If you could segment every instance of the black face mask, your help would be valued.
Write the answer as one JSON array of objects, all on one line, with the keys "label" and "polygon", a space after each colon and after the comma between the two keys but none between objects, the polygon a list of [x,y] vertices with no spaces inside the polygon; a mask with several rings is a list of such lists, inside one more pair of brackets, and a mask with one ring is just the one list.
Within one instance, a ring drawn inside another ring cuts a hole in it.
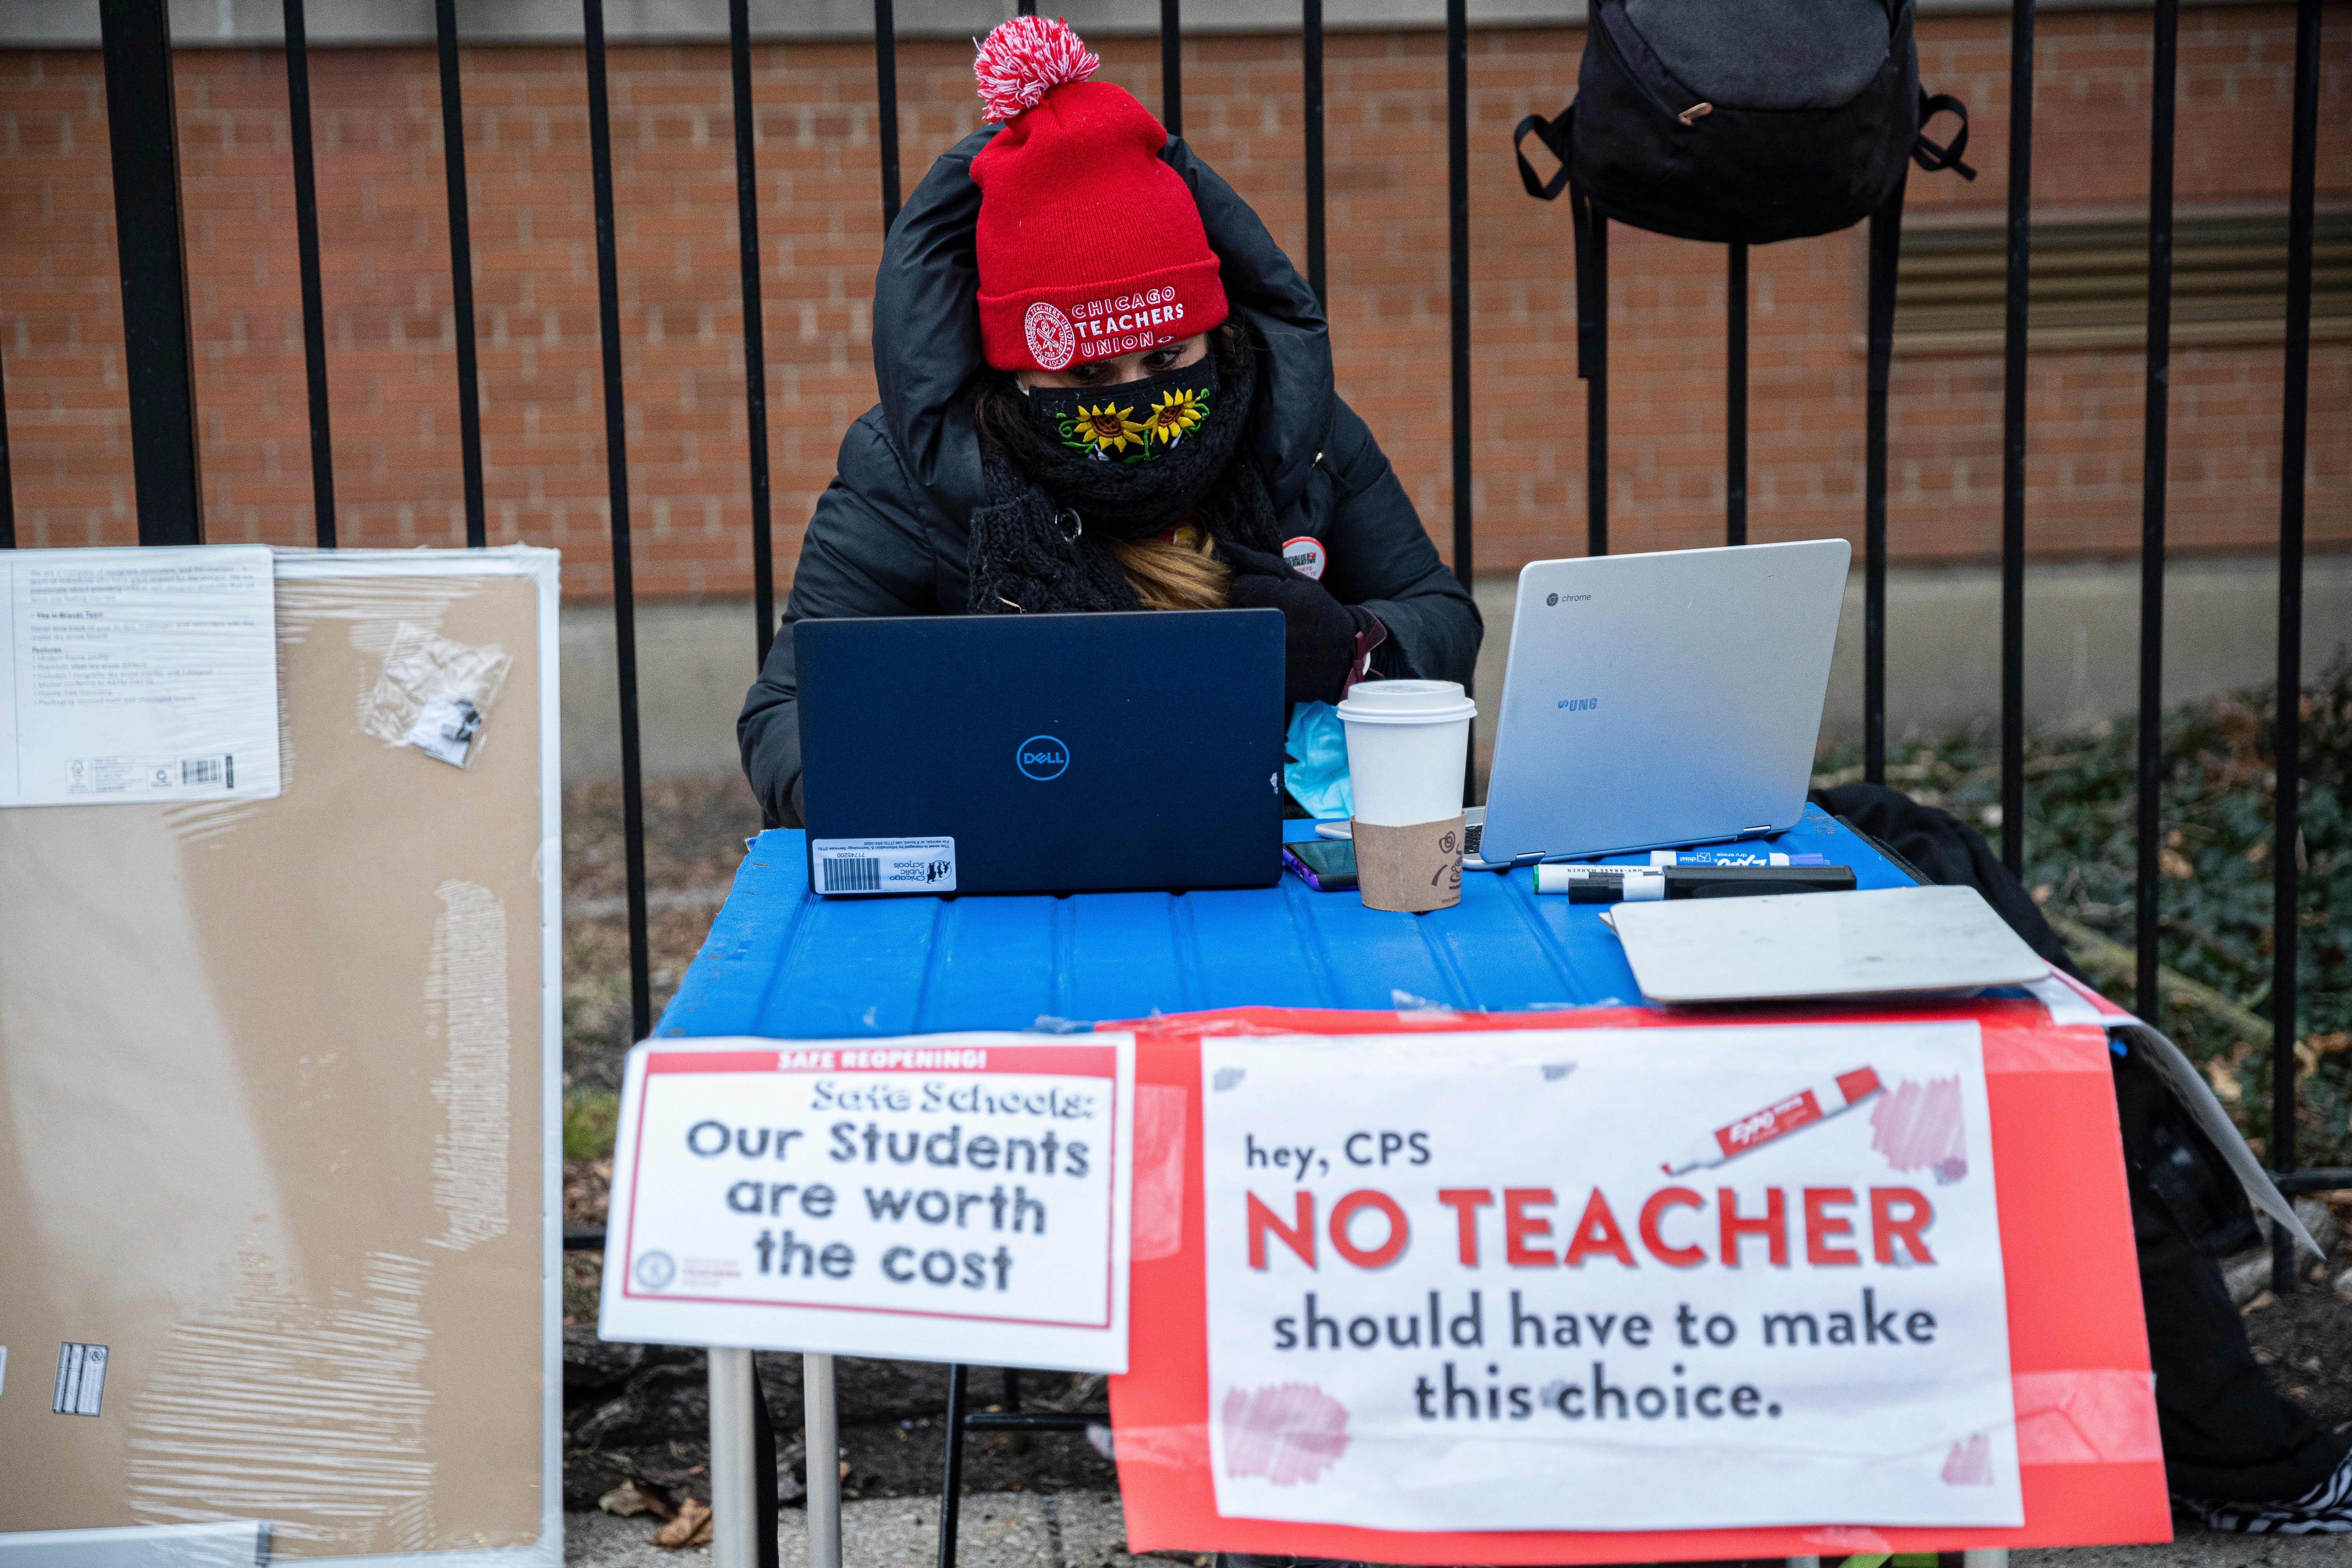
[{"label": "black face mask", "polygon": [[1014,455],[1056,502],[1076,512],[1084,527],[1116,538],[1140,539],[1165,531],[1181,521],[1216,481],[1234,451],[1246,414],[1246,395],[1227,395],[1211,353],[1193,364],[1139,381],[1098,387],[1032,387],[1023,400],[1028,418]]},{"label": "black face mask", "polygon": [[1195,363],[1138,381],[1097,387],[1030,387],[1024,399],[1031,418],[1048,440],[1081,459],[1152,468],[1174,455],[1208,418],[1218,388],[1213,355],[1205,353]]}]

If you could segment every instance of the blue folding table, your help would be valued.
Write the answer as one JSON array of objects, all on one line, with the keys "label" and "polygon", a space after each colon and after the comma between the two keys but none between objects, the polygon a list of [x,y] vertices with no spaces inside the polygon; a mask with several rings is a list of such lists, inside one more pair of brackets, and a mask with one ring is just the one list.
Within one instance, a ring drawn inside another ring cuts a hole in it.
[{"label": "blue folding table", "polygon": [[[803,834],[778,829],[755,838],[707,941],[656,1028],[656,1037],[757,1036],[783,1038],[885,1037],[951,1030],[1027,1029],[1246,1005],[1387,1010],[1424,1006],[1500,1012],[1638,1003],[1639,994],[1615,937],[1600,921],[1601,907],[1534,893],[1532,871],[1465,872],[1458,906],[1418,916],[1370,910],[1352,890],[1318,893],[1289,875],[1270,888],[1214,891],[822,900],[809,891]],[[1794,829],[1753,847],[1822,857],[1853,868],[1861,889],[1907,886],[1911,880],[1865,841],[1811,805]],[[1311,837],[1311,822],[1286,825],[1291,839]]]},{"label": "blue folding table", "polygon": [[[950,1031],[1084,1028],[1095,1022],[1244,1005],[1509,1012],[1639,1003],[1639,994],[1615,936],[1599,921],[1602,907],[1534,893],[1532,870],[1465,873],[1460,904],[1420,916],[1368,910],[1355,891],[1316,892],[1287,874],[1272,887],[1238,890],[824,900],[810,892],[803,832],[775,829],[755,838],[704,945],[655,1029],[656,1037],[845,1038]],[[712,1351],[714,1497],[724,1468],[736,1506],[751,1512],[751,1371],[748,1352]],[[964,1428],[1076,1427],[1105,1416],[1023,1412],[1009,1383],[1006,1413],[965,1413],[965,1367],[950,1367],[941,1562],[953,1563]],[[1819,855],[1853,868],[1860,889],[1907,886],[1912,879],[1851,830],[1811,805],[1795,828],[1748,847]],[[835,1441],[832,1356],[809,1354],[804,1373],[810,1452],[829,1452]],[[838,1483],[811,1469],[812,1563],[838,1563]],[[1286,824],[1290,840],[1312,837],[1312,822]]]}]

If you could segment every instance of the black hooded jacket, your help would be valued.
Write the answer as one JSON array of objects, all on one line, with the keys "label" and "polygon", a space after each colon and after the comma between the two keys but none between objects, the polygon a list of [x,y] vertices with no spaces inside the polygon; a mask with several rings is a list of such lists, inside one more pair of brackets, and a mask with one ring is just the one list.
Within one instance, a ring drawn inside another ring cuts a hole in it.
[{"label": "black hooded jacket", "polygon": [[[970,175],[971,161],[995,128],[970,135],[937,162],[892,225],[877,278],[872,321],[880,401],[845,435],[835,479],[814,509],[781,630],[738,722],[746,774],[772,825],[802,825],[802,766],[792,622],[803,619],[966,613],[968,519],[988,499],[964,387],[983,366],[973,239],[981,194]],[[1387,677],[1469,680],[1483,631],[1474,602],[1442,563],[1410,500],[1364,422],[1336,395],[1326,320],[1313,295],[1251,208],[1178,139],[1160,154],[1192,188],[1232,309],[1262,345],[1251,426],[1235,458],[1260,466],[1286,540],[1310,535],[1325,545],[1324,586],[1343,603],[1367,607],[1389,628],[1374,668]]]}]

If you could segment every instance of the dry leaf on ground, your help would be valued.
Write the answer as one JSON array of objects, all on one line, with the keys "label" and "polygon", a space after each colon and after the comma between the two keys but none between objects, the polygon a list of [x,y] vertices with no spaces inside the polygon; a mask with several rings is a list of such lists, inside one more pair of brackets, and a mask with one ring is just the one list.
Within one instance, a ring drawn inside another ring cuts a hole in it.
[{"label": "dry leaf on ground", "polygon": [[625,1479],[618,1486],[599,1498],[598,1508],[605,1513],[620,1517],[632,1517],[640,1513],[651,1513],[667,1520],[674,1512],[658,1492],[641,1489],[634,1479]]},{"label": "dry leaf on ground", "polygon": [[712,1512],[709,1507],[690,1497],[681,1501],[676,1517],[655,1532],[651,1539],[655,1545],[671,1549],[679,1549],[710,1544],[712,1538]]}]

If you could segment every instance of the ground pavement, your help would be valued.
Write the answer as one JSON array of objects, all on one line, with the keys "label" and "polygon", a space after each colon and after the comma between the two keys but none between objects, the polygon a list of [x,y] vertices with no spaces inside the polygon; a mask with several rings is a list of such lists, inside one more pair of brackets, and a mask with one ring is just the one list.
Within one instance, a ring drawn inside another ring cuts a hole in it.
[{"label": "ground pavement", "polygon": [[[1139,1568],[1127,1552],[1118,1500],[1112,1495],[997,1493],[966,1497],[959,1533],[961,1568]],[[2022,1551],[2011,1554],[2011,1568],[2346,1568],[2352,1563],[2352,1535],[2285,1539],[2200,1533],[2187,1533],[2168,1545]],[[929,1568],[937,1562],[937,1500],[877,1498],[844,1503],[844,1568]],[[566,1519],[566,1560],[576,1568],[710,1568],[709,1549],[665,1550],[650,1543],[657,1521],[647,1516],[620,1520],[598,1513],[572,1513]],[[780,1526],[781,1568],[807,1568],[805,1514],[797,1509],[784,1510]],[[1168,1560],[1144,1559],[1147,1568]]]}]

